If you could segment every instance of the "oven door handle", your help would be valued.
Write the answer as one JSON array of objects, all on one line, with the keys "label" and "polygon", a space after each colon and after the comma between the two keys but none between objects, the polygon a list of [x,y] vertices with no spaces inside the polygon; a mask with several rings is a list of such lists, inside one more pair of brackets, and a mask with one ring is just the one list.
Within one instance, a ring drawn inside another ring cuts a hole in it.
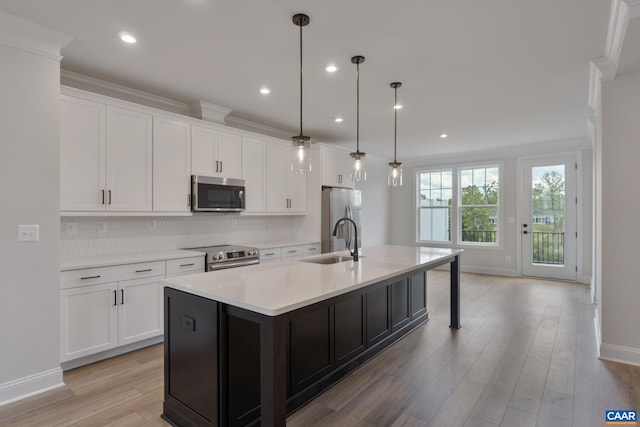
[{"label": "oven door handle", "polygon": [[212,271],[225,269],[244,266],[256,264],[259,264],[259,259],[254,259],[250,260],[244,260],[236,262],[214,263],[209,263],[207,271]]}]

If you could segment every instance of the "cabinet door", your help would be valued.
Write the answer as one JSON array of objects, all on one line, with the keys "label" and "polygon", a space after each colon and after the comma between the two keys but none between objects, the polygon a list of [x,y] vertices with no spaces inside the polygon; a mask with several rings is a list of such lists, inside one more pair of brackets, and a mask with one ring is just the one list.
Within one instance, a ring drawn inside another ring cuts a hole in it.
[{"label": "cabinet door", "polygon": [[104,211],[105,169],[105,106],[91,101],[62,96],[61,100],[60,157],[60,210],[65,211]]},{"label": "cabinet door", "polygon": [[163,285],[161,281],[164,277],[152,277],[118,282],[118,329],[119,345],[124,345],[163,334]]},{"label": "cabinet door", "polygon": [[249,213],[256,212],[266,212],[266,188],[265,184],[266,168],[266,142],[249,138],[243,138],[242,143],[242,166],[243,178],[245,181],[245,198],[246,208],[245,212]]},{"label": "cabinet door", "polygon": [[289,207],[288,211],[299,213],[303,213],[307,211],[307,174],[296,174],[289,172],[288,177],[288,183]]},{"label": "cabinet door", "polygon": [[388,285],[366,293],[366,314],[367,336],[367,343],[368,347],[372,346],[390,334],[391,328],[389,314],[389,298]]},{"label": "cabinet door", "polygon": [[411,316],[412,320],[417,317],[426,313],[427,312],[426,289],[426,272],[422,272],[411,276],[410,280],[411,286],[410,290],[411,294]]},{"label": "cabinet door", "polygon": [[285,212],[288,208],[288,194],[286,188],[285,176],[291,175],[290,168],[288,164],[289,158],[289,150],[284,145],[274,144],[267,144],[266,155],[266,161],[267,211],[272,212]]},{"label": "cabinet door", "polygon": [[107,106],[106,144],[107,150],[107,210],[116,211],[152,211],[152,116],[148,114],[114,107]]},{"label": "cabinet door", "polygon": [[392,330],[394,331],[403,327],[410,321],[410,299],[409,282],[407,279],[403,279],[390,285],[391,291],[391,316]]},{"label": "cabinet door", "polygon": [[114,282],[105,284],[60,290],[60,298],[61,362],[97,353],[114,348],[118,345],[117,332],[117,287]]},{"label": "cabinet door", "polygon": [[190,138],[190,125],[185,123],[156,117],[153,123],[153,210],[168,212],[190,212],[190,163],[191,159],[190,150],[191,143]]},{"label": "cabinet door", "polygon": [[213,129],[193,125],[191,129],[191,174],[196,175],[213,176],[217,176],[219,172],[219,160],[217,164],[218,133]]},{"label": "cabinet door", "polygon": [[290,373],[289,377],[291,394],[295,394],[331,371],[333,363],[332,324],[329,306],[324,306],[303,314],[291,320],[289,325],[290,337]]},{"label": "cabinet door", "polygon": [[321,149],[322,171],[322,185],[336,187],[340,185],[340,172],[337,154],[336,150],[331,150],[323,147]]},{"label": "cabinet door", "polygon": [[218,137],[218,159],[220,162],[220,176],[228,178],[242,178],[242,150],[241,135],[222,132],[219,132]]},{"label": "cabinet door", "polygon": [[348,299],[336,303],[334,307],[335,355],[335,363],[336,367],[350,360],[366,349],[364,314],[364,294],[359,294]]}]

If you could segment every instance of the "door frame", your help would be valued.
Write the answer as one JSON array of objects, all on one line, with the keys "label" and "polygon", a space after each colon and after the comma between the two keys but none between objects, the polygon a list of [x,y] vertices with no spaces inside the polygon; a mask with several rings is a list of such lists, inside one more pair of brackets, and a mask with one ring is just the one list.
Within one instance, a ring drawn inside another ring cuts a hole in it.
[{"label": "door frame", "polygon": [[523,171],[524,163],[528,161],[566,157],[571,157],[576,166],[575,173],[575,192],[577,199],[575,214],[575,229],[577,233],[575,253],[576,255],[576,270],[574,279],[567,279],[557,278],[551,280],[574,280],[580,282],[584,282],[583,273],[583,241],[584,237],[583,218],[583,203],[584,199],[583,188],[583,165],[581,151],[569,151],[562,152],[516,157],[516,178],[517,183],[516,192],[516,234],[517,270],[520,276],[525,276],[523,273],[523,236],[521,230],[522,218],[525,208],[523,208],[523,197],[524,191],[523,184]]}]

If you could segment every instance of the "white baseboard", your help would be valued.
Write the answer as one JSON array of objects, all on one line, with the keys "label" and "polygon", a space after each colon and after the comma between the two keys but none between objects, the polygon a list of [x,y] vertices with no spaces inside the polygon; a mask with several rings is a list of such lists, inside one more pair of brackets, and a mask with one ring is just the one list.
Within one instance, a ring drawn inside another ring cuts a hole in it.
[{"label": "white baseboard", "polygon": [[463,272],[483,274],[503,276],[516,277],[520,275],[516,270],[495,268],[489,267],[477,266],[461,265],[461,271]]},{"label": "white baseboard", "polygon": [[31,396],[64,386],[62,369],[59,367],[53,369],[0,384],[0,406],[8,404]]},{"label": "white baseboard", "polygon": [[640,366],[640,349],[613,345],[602,343],[600,346],[600,359],[605,360],[627,364],[638,366]]},{"label": "white baseboard", "polygon": [[89,364],[109,358],[117,356],[146,347],[163,342],[164,340],[164,335],[160,335],[155,337],[150,338],[130,344],[95,354],[64,362],[61,364],[61,368],[65,371]]},{"label": "white baseboard", "polygon": [[600,337],[600,325],[597,307],[594,307],[594,323],[595,333],[596,343],[596,347],[598,351],[598,357],[600,357],[601,346],[602,344]]}]

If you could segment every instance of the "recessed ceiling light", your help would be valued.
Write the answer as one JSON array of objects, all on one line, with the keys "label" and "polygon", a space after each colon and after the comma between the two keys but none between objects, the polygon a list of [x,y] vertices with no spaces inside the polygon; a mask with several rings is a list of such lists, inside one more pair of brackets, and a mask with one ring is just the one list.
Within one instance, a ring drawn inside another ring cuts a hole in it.
[{"label": "recessed ceiling light", "polygon": [[127,32],[122,32],[118,33],[119,36],[122,41],[129,44],[135,44],[137,41],[136,37],[131,34]]},{"label": "recessed ceiling light", "polygon": [[444,139],[448,137],[448,134],[446,133],[441,133],[440,136],[440,138]]},{"label": "recessed ceiling light", "polygon": [[341,123],[343,122],[343,118],[341,117],[335,117],[334,121],[337,123]]},{"label": "recessed ceiling light", "polygon": [[264,87],[260,89],[260,93],[266,95],[271,93],[269,92],[271,92],[269,88],[265,87]]},{"label": "recessed ceiling light", "polygon": [[393,108],[397,110],[401,109],[404,107],[400,104],[396,104]]},{"label": "recessed ceiling light", "polygon": [[334,64],[330,64],[326,67],[326,71],[330,73],[333,73],[337,71],[338,69],[338,67]]}]

